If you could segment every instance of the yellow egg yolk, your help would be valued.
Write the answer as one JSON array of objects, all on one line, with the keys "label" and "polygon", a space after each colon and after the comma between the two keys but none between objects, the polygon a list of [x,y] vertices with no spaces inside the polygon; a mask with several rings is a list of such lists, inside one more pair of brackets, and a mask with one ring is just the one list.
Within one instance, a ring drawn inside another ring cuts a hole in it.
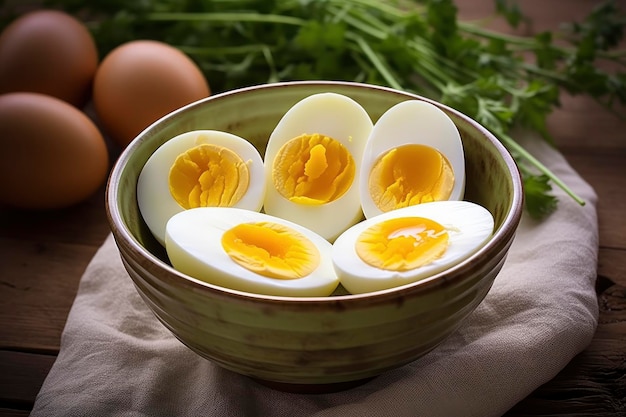
[{"label": "yellow egg yolk", "polygon": [[384,212],[421,203],[449,199],[454,185],[454,173],[450,163],[444,155],[434,148],[426,145],[410,144],[395,148],[382,155],[375,163],[369,175],[368,186],[371,197],[378,208]]},{"label": "yellow egg yolk", "polygon": [[235,153],[227,148],[210,144],[200,144],[179,155],[170,169],[169,176],[169,186],[170,192],[176,202],[186,209],[201,207],[230,207],[236,204],[247,191],[249,184],[249,169],[245,162]]},{"label": "yellow egg yolk", "polygon": [[277,191],[284,197],[295,203],[310,205],[319,205],[333,201],[342,196],[352,185],[355,175],[355,163],[350,153],[339,141],[320,134],[304,134],[285,143],[279,150],[273,162],[272,171],[272,180]]},{"label": "yellow egg yolk", "polygon": [[412,270],[432,262],[444,254],[448,246],[448,233],[445,227],[430,219],[419,217],[399,217],[380,222],[364,230],[359,236],[355,244],[355,248],[358,255],[365,263],[376,268],[393,271],[405,271]]},{"label": "yellow egg yolk", "polygon": [[271,222],[242,223],[226,231],[221,239],[222,246],[231,259],[248,270],[267,277],[282,279],[295,279],[307,276],[317,268],[320,262],[320,254],[316,246],[304,235],[284,225]]}]

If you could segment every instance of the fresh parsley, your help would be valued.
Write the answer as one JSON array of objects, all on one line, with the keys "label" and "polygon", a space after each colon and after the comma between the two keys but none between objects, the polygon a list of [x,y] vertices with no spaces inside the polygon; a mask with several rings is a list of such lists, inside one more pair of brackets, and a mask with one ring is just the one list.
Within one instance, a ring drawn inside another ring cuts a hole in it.
[{"label": "fresh parsley", "polygon": [[[436,99],[474,118],[494,133],[514,155],[523,175],[527,209],[532,216],[541,217],[555,210],[558,200],[551,194],[554,183],[577,201],[584,204],[559,178],[519,145],[509,133],[514,126],[527,126],[550,140],[545,119],[559,103],[560,91],[588,95],[612,109],[626,102],[626,51],[618,49],[626,23],[624,12],[611,0],[599,4],[585,20],[567,25],[561,30],[526,37],[509,35],[487,29],[481,23],[460,21],[453,0],[378,1],[374,0],[145,0],[134,2],[123,0],[48,0],[48,4],[84,16],[103,54],[125,41],[141,38],[158,39],[180,48],[200,65],[215,92],[255,84],[285,80],[327,79],[357,81],[390,86]],[[518,2],[510,0],[494,0],[497,12],[513,27],[527,21]],[[612,71],[602,70],[606,62]]]}]

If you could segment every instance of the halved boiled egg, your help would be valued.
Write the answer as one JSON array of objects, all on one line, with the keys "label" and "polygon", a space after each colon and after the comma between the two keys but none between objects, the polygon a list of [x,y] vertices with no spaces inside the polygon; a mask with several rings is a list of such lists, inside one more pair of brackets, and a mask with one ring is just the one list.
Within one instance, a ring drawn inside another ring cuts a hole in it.
[{"label": "halved boiled egg", "polygon": [[426,202],[445,200],[459,200],[463,198],[465,185],[465,164],[463,147],[458,129],[448,115],[434,105],[424,101],[409,100],[397,104],[388,109],[375,124],[364,151],[359,182],[362,209],[366,218],[396,209]]},{"label": "halved boiled egg", "polygon": [[494,221],[490,212],[481,206],[467,201],[439,201],[410,206],[390,211],[366,220],[353,226],[338,237],[333,246],[333,262],[340,281],[347,291],[354,294],[382,290],[408,284],[429,277],[453,266],[468,258],[483,246],[493,233]]},{"label": "halved boiled egg", "polygon": [[335,290],[339,282],[333,268],[330,243],[319,235],[297,224],[266,214],[238,208],[206,207],[187,210],[174,215],[168,222],[166,228],[165,245],[168,256],[174,268],[192,277],[218,286],[251,293],[282,296],[328,296]]},{"label": "halved boiled egg", "polygon": [[331,241],[341,232],[362,218],[357,184],[360,173],[360,165],[367,140],[373,125],[370,117],[360,104],[348,97],[334,93],[322,93],[309,96],[296,103],[281,119],[270,136],[265,153],[265,167],[268,180],[264,206],[264,212],[301,224]]},{"label": "halved boiled egg", "polygon": [[153,153],[144,166],[138,178],[137,193],[138,204],[142,217],[153,234],[160,243],[164,244],[166,223],[175,214],[191,208],[202,207],[236,207],[259,211],[262,207],[265,190],[265,177],[262,158],[259,152],[251,143],[240,137],[226,132],[210,130],[197,130],[181,134],[164,143]]}]

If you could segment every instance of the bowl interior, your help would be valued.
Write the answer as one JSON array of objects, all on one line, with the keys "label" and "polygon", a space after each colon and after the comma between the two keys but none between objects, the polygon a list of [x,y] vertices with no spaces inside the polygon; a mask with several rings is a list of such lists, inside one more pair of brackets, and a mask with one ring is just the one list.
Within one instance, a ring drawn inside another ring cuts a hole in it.
[{"label": "bowl interior", "polygon": [[300,100],[312,94],[323,92],[336,92],[352,98],[364,107],[374,122],[390,107],[404,100],[417,99],[429,101],[438,106],[450,116],[460,131],[466,159],[466,186],[465,199],[482,205],[495,216],[496,235],[510,217],[514,204],[519,204],[521,189],[515,164],[501,144],[480,125],[459,113],[442,105],[418,96],[382,87],[352,83],[334,82],[297,82],[265,85],[237,90],[213,96],[191,104],[168,115],[151,125],[134,140],[120,156],[110,182],[108,204],[114,204],[123,225],[116,226],[126,228],[134,240],[162,261],[168,263],[164,249],[152,235],[141,217],[137,204],[136,187],[138,177],[143,166],[152,153],[162,144],[178,134],[197,129],[213,129],[229,132],[247,139],[263,153],[269,136],[279,120],[290,107]]}]

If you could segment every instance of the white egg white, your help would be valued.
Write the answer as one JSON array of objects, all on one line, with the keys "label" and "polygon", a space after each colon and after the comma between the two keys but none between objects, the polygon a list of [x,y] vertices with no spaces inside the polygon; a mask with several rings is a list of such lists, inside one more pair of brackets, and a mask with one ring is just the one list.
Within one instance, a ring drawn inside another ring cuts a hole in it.
[{"label": "white egg white", "polygon": [[140,211],[143,218],[151,232],[160,243],[164,245],[166,223],[174,215],[184,210],[173,197],[169,190],[169,170],[178,156],[190,149],[201,144],[214,144],[228,149],[234,152],[247,164],[250,175],[248,189],[243,197],[236,203],[235,207],[258,211],[262,208],[265,191],[265,177],[262,158],[257,149],[249,141],[230,133],[212,130],[199,130],[183,133],[162,144],[151,156],[143,167],[138,179],[137,192],[137,198]]},{"label": "white egg white", "polygon": [[[390,211],[366,220],[353,226],[338,237],[333,246],[333,263],[341,283],[349,292],[354,294],[370,292],[392,288],[407,284],[432,276],[464,261],[486,244],[493,232],[494,220],[490,212],[481,206],[467,201],[440,201],[415,205]],[[355,243],[362,232],[373,225],[382,221],[401,217],[422,217],[436,221],[447,229],[449,236],[449,245],[444,255],[430,263],[412,270],[402,271],[394,271],[377,268],[365,263],[356,252]]]},{"label": "white egg white", "polygon": [[[334,270],[331,257],[332,247],[330,243],[320,236],[297,224],[272,216],[243,209],[220,207],[205,207],[189,209],[174,215],[167,223],[165,242],[167,254],[174,268],[190,277],[222,287],[256,294],[303,297],[328,296],[335,290],[339,282]],[[249,270],[232,260],[222,247],[221,240],[225,232],[239,224],[252,222],[273,222],[287,226],[300,233],[314,243],[320,254],[320,262],[315,270],[302,278],[292,279],[280,279],[267,277]]]},{"label": "white egg white", "polygon": [[445,156],[451,164],[455,177],[455,183],[449,200],[460,200],[464,197],[465,181],[465,163],[463,147],[459,132],[456,126],[449,116],[436,106],[425,101],[413,100],[408,100],[397,104],[388,109],[376,122],[369,137],[363,156],[359,181],[361,204],[363,212],[366,218],[372,217],[382,213],[373,200],[368,189],[369,176],[373,166],[379,157],[392,149],[409,144],[421,144],[435,148]]},{"label": "white egg white", "polygon": [[[280,120],[269,138],[265,154],[265,164],[267,179],[267,188],[264,209],[266,213],[290,220],[305,226],[331,241],[342,231],[362,218],[359,197],[358,181],[360,173],[360,164],[365,146],[373,125],[370,117],[361,105],[349,97],[334,93],[321,93],[309,96],[296,103]],[[346,193],[334,201],[320,205],[304,205],[293,202],[281,195],[274,186],[272,179],[272,166],[278,152],[285,143],[303,134],[314,134],[317,133],[330,137],[340,142],[351,153],[356,168],[354,181]]]}]

